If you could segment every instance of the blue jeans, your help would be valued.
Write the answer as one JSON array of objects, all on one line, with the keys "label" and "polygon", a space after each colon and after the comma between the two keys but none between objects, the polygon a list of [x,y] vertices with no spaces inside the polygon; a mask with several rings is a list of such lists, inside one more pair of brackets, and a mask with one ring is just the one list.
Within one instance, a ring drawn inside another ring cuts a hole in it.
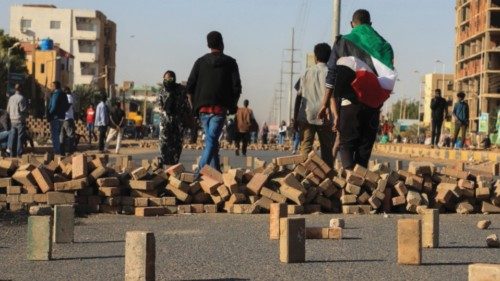
[{"label": "blue jeans", "polygon": [[50,121],[51,140],[52,140],[53,147],[53,151],[54,155],[61,155],[61,146],[59,136],[60,138],[60,133],[62,124],[62,120],[58,119],[53,119],[55,120]]},{"label": "blue jeans", "polygon": [[10,132],[8,138],[8,149],[9,147],[11,157],[15,157],[20,156],[23,154],[23,148],[26,131],[26,125],[21,123],[19,124],[12,124]]},{"label": "blue jeans", "polygon": [[284,144],[285,136],[285,134],[283,133],[279,133],[278,138],[278,144],[282,144],[280,145]]},{"label": "blue jeans", "polygon": [[209,165],[219,171],[220,171],[219,142],[220,135],[221,135],[223,126],[225,122],[225,115],[220,115],[200,113],[200,119],[204,130],[205,136],[205,146],[203,151],[201,157],[196,174],[198,175],[201,168],[208,164]]},{"label": "blue jeans", "polygon": [[299,132],[295,132],[294,135],[293,151],[297,151],[299,147],[300,143],[300,137]]},{"label": "blue jeans", "polygon": [[8,147],[8,140],[10,135],[10,131],[4,131],[0,132],[0,148],[4,149]]}]

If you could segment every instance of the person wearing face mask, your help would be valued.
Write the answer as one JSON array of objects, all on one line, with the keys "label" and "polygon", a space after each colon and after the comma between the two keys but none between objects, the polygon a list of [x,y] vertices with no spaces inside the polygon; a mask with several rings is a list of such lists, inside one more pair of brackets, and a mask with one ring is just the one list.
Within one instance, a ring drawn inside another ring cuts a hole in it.
[{"label": "person wearing face mask", "polygon": [[448,114],[447,109],[448,106],[446,101],[441,95],[441,90],[436,88],[435,93],[435,97],[431,99],[431,104],[430,106],[432,114],[431,115],[432,119],[431,130],[431,148],[438,144],[440,138],[443,121],[447,114]]},{"label": "person wearing face mask", "polygon": [[177,83],[176,82],[176,76],[174,72],[168,69],[163,76],[163,86],[160,91],[158,97],[158,103],[161,109],[160,122],[159,144],[160,156],[159,160],[162,165],[173,165],[178,163],[182,150],[182,138],[184,129],[184,125],[186,116],[191,116],[191,112],[185,91],[185,87]]}]

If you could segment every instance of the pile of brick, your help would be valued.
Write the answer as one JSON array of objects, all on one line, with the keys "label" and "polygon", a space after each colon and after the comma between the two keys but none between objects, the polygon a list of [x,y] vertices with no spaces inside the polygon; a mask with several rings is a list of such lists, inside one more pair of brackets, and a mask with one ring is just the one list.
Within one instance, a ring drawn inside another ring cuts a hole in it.
[{"label": "pile of brick", "polygon": [[247,165],[251,169],[231,169],[225,159],[223,174],[207,165],[200,170],[200,178],[196,179],[194,174],[186,171],[182,164],[161,168],[156,161],[143,160],[141,167],[136,167],[130,156],[121,156],[112,161],[105,155],[90,155],[80,154],[69,157],[57,157],[53,159],[47,154],[41,162],[29,155],[20,160],[14,159],[0,159],[0,206],[14,211],[39,204],[57,205],[62,204],[74,204],[79,212],[91,212],[134,214],[141,216],[160,215],[174,213],[207,213],[224,212],[242,214],[269,212],[271,203],[287,203],[288,214],[324,212],[352,214],[364,214],[382,212],[402,212],[417,213],[426,208],[436,208],[443,212],[471,213],[475,212],[500,213],[500,181],[494,182],[493,175],[485,173],[474,175],[460,169],[447,167],[437,171],[431,164],[411,162],[408,170],[393,171],[384,163],[373,165],[368,169],[358,166],[351,171],[330,168],[315,152],[308,155],[296,155],[276,158],[270,163],[249,157]]}]

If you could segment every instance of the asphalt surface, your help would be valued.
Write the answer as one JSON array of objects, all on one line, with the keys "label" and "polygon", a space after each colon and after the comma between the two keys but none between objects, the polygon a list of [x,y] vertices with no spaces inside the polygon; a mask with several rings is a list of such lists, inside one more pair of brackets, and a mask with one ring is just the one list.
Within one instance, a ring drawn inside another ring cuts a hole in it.
[{"label": "asphalt surface", "polygon": [[[423,250],[423,264],[419,266],[404,266],[396,264],[396,222],[398,218],[415,216],[390,215],[388,219],[381,215],[306,215],[306,226],[328,226],[329,218],[340,217],[347,219],[343,240],[306,240],[306,262],[298,264],[281,264],[278,255],[278,241],[268,240],[268,215],[197,214],[193,215],[173,215],[155,218],[138,218],[133,216],[100,214],[85,218],[78,218],[75,227],[75,242],[70,244],[54,244],[52,261],[27,261],[26,256],[26,226],[23,221],[13,226],[3,220],[0,230],[0,280],[124,280],[124,239],[126,231],[137,230],[154,231],[156,239],[156,280],[467,280],[467,264],[472,263],[500,263],[500,249],[486,248],[485,237],[493,232],[500,236],[500,215],[442,215],[440,219],[440,248]],[[475,225],[479,219],[489,219],[493,222],[489,230],[478,230]]]}]

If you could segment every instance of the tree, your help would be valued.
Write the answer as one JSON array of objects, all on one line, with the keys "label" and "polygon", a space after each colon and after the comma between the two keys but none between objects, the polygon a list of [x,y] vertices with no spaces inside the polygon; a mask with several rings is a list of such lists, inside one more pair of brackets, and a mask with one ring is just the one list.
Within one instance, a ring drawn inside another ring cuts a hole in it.
[{"label": "tree", "polygon": [[[9,57],[9,50],[15,43],[19,42],[17,38],[12,37],[4,33],[5,32],[0,28],[0,108],[5,108],[7,101],[6,93],[8,77],[7,76],[8,71],[7,67],[10,62],[10,73],[20,73],[27,74],[27,69],[25,65],[25,61],[26,55],[22,48],[13,48],[11,51]],[[25,80],[27,85],[28,80]]]},{"label": "tree", "polygon": [[393,121],[397,121],[399,119],[418,119],[418,107],[419,105],[417,101],[398,100],[397,102],[392,105],[391,112],[391,118],[389,118]]},{"label": "tree", "polygon": [[93,85],[76,85],[73,87],[74,105],[75,119],[84,118],[86,110],[90,104],[94,104],[95,107],[99,100],[100,91]]}]

